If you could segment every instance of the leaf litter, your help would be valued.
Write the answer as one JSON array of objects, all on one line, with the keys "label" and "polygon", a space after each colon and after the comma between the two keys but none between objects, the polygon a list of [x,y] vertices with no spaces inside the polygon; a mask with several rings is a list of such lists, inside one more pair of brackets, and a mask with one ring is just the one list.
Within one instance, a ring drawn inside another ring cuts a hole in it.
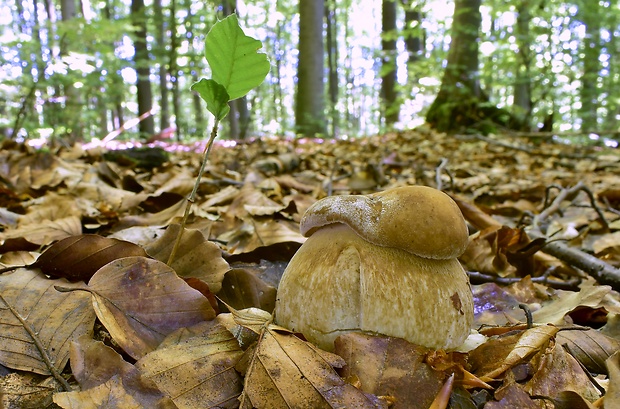
[{"label": "leaf litter", "polygon": [[[137,169],[104,159],[103,151],[60,148],[46,155],[6,142],[0,154],[7,165],[0,176],[0,268],[12,269],[0,275],[0,370],[0,394],[4,407],[121,408],[291,407],[490,408],[595,408],[620,406],[620,317],[619,277],[620,255],[620,154],[544,141],[536,144],[506,135],[499,139],[444,135],[422,128],[351,141],[265,139],[234,144],[224,143],[214,148],[175,261],[166,266],[187,195],[195,177],[201,155],[173,144],[164,147],[172,153],[168,162],[151,170]],[[470,245],[461,260],[472,281],[477,315],[471,335],[461,351],[431,351],[392,337],[353,333],[339,337],[334,354],[322,351],[295,334],[270,323],[278,279],[286,263],[304,241],[297,227],[302,213],[315,201],[330,194],[368,193],[409,183],[438,187],[453,196],[471,227]],[[121,249],[106,250],[112,242]]]}]

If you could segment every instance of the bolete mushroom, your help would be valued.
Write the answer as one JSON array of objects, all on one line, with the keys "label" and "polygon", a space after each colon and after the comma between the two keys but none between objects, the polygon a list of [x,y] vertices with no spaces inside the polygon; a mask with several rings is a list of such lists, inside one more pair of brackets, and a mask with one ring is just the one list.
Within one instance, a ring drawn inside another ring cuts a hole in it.
[{"label": "bolete mushroom", "polygon": [[473,319],[473,299],[467,275],[457,259],[467,246],[468,232],[463,216],[454,201],[440,190],[419,186],[405,186],[369,195],[348,195],[327,197],[313,204],[301,218],[300,231],[308,238],[288,264],[279,284],[274,318],[278,324],[298,332],[323,349],[332,351],[335,337],[348,332],[362,332],[403,338],[413,343],[435,349],[455,349],[468,337]]}]

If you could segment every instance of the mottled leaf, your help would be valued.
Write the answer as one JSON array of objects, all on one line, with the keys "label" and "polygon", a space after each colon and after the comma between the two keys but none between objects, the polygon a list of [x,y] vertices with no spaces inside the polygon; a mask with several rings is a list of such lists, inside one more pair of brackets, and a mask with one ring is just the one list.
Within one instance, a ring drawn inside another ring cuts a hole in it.
[{"label": "mottled leaf", "polygon": [[184,282],[174,271],[162,262],[142,257],[127,257],[112,262],[97,271],[90,281],[88,286],[93,295],[93,305],[98,317],[114,339],[128,354],[137,359],[154,350],[165,337],[176,329],[193,325],[201,321],[213,319],[215,314],[207,298]]}]

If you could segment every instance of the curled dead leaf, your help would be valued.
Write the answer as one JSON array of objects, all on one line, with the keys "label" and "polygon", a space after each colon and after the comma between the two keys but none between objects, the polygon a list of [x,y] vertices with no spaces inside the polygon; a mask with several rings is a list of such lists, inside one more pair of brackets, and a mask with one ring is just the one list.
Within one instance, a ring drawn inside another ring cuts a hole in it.
[{"label": "curled dead leaf", "polygon": [[37,260],[29,267],[40,268],[43,273],[54,278],[65,278],[71,281],[87,281],[94,275],[97,270],[112,261],[123,257],[147,255],[144,249],[132,243],[125,241],[92,234],[82,234],[84,235],[71,236],[58,241],[41,254]]}]

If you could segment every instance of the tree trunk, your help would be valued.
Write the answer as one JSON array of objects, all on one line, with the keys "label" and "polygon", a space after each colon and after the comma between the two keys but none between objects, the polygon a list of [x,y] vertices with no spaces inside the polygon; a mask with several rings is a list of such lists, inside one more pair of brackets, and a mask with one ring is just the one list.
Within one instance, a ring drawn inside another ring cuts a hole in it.
[{"label": "tree trunk", "polygon": [[530,5],[528,0],[522,0],[517,7],[517,34],[516,39],[518,47],[516,74],[516,80],[514,86],[514,99],[515,115],[520,118],[525,125],[529,125],[531,118],[532,106],[530,68],[531,64],[531,40],[529,26],[531,18],[529,11]]},{"label": "tree trunk", "polygon": [[586,30],[583,45],[583,60],[582,58],[583,72],[581,79],[580,99],[581,105],[579,112],[581,120],[581,130],[596,130],[598,126],[597,115],[598,101],[600,89],[597,85],[600,69],[600,64],[599,59],[602,47],[600,33],[602,18],[598,1],[590,2],[583,1],[579,6],[578,17],[584,25]]},{"label": "tree trunk", "polygon": [[382,0],[382,50],[383,54],[381,72],[381,90],[382,114],[385,124],[388,128],[398,121],[400,108],[398,103],[397,80],[397,75],[396,24],[396,19],[397,13],[395,0]]},{"label": "tree trunk", "polygon": [[512,116],[506,111],[490,105],[487,97],[480,87],[478,65],[478,46],[479,30],[481,25],[480,0],[456,0],[455,5],[450,47],[447,58],[447,63],[438,94],[428,111],[426,119],[433,127],[444,132],[455,132],[472,129],[486,133],[496,131],[496,125],[510,128],[514,126]]},{"label": "tree trunk", "polygon": [[414,1],[412,5],[409,0],[401,0],[402,3],[405,10],[405,22],[406,28],[404,32],[404,40],[408,55],[408,65],[410,66],[416,63],[424,54],[425,47],[424,46],[424,32],[421,25],[422,21],[422,14],[420,11],[420,4]]},{"label": "tree trunk", "polygon": [[159,66],[159,78],[160,108],[160,132],[161,132],[170,127],[170,109],[168,83],[168,71],[165,56],[166,45],[165,43],[166,25],[163,14],[162,0],[154,0],[153,5],[155,25],[156,27],[156,40],[157,48],[159,52],[157,56],[157,62]]},{"label": "tree trunk", "polygon": [[135,53],[134,60],[136,66],[137,78],[136,86],[137,90],[138,115],[144,118],[140,121],[139,130],[141,138],[148,138],[155,133],[154,126],[154,119],[150,112],[152,109],[153,99],[150,78],[150,60],[147,45],[147,17],[145,11],[144,0],[132,0],[131,7],[131,11],[132,23],[136,30],[134,44]]},{"label": "tree trunk", "polygon": [[339,118],[339,114],[337,107],[339,94],[338,89],[339,84],[338,69],[338,51],[337,28],[337,24],[335,4],[329,1],[325,6],[326,29],[327,54],[328,60],[328,85],[329,105],[331,132],[330,130],[331,137],[338,138]]},{"label": "tree trunk", "polygon": [[326,126],[324,92],[324,56],[323,33],[324,0],[300,0],[299,5],[300,18],[299,33],[299,55],[297,71],[297,86],[295,116],[297,133],[306,136],[313,136],[326,133]]}]

